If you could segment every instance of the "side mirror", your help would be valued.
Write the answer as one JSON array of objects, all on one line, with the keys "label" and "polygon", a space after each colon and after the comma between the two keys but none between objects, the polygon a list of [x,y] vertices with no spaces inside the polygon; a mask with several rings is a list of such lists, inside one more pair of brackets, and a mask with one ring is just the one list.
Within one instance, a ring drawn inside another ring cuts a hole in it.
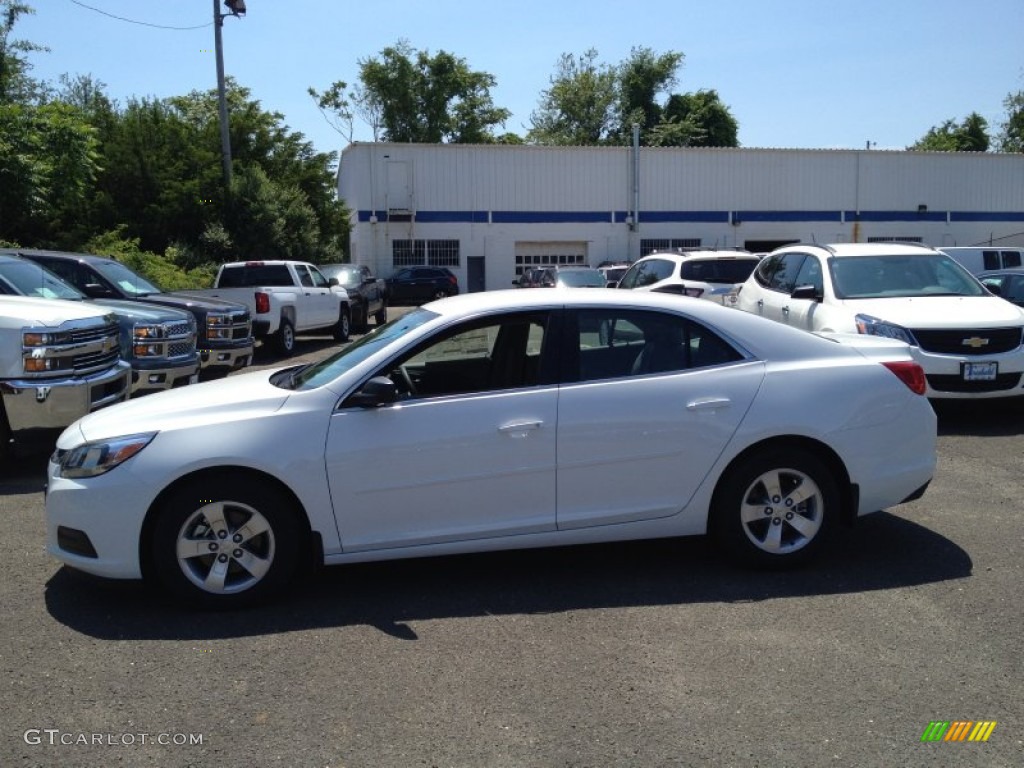
[{"label": "side mirror", "polygon": [[339,280],[335,277],[331,277],[328,281],[329,285],[333,287],[335,286],[339,286],[340,284]]},{"label": "side mirror", "polygon": [[812,285],[797,285],[789,296],[794,299],[798,299],[811,300],[819,302],[823,300],[823,296],[819,289]]},{"label": "side mirror", "polygon": [[1002,296],[1002,291],[1001,286],[995,283],[983,282],[983,284],[988,291],[997,296]]},{"label": "side mirror", "polygon": [[385,376],[378,376],[370,379],[357,391],[347,398],[344,405],[368,408],[373,408],[394,403],[398,400],[398,392],[397,387],[391,379]]},{"label": "side mirror", "polygon": [[109,298],[115,296],[114,292],[108,288],[98,283],[86,283],[82,289],[82,290],[89,298]]}]

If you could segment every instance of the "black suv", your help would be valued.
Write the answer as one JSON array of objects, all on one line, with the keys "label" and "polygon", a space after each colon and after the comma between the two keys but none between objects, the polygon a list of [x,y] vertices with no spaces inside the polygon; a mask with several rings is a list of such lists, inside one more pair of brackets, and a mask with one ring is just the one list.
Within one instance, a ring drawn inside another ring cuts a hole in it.
[{"label": "black suv", "polygon": [[401,269],[387,280],[387,293],[389,301],[393,304],[418,303],[439,299],[459,294],[459,287],[457,278],[448,268],[440,267],[414,266]]}]

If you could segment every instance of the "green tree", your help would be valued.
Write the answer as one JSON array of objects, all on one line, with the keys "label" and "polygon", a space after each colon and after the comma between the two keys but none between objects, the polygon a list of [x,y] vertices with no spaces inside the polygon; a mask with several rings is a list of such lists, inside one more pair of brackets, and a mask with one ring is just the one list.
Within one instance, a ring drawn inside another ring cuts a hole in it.
[{"label": "green tree", "polygon": [[970,114],[958,125],[954,119],[945,120],[940,126],[932,127],[924,136],[907,149],[925,151],[970,152],[986,152],[990,145],[987,121],[976,112]]},{"label": "green tree", "polygon": [[[379,120],[382,139],[394,142],[455,143],[485,143],[494,141],[493,128],[505,123],[511,113],[507,109],[495,107],[489,91],[497,82],[491,74],[472,70],[465,60],[443,50],[432,56],[426,51],[415,51],[407,40],[399,40],[396,45],[384,48],[378,56],[359,60],[361,89],[355,92],[350,103]],[[345,84],[339,81],[324,94],[336,96],[344,92]],[[340,104],[347,99],[339,99],[333,103]]]},{"label": "green tree", "polygon": [[674,94],[670,97],[663,111],[663,121],[650,132],[649,143],[653,145],[670,146],[738,147],[738,123],[714,89],[703,89],[693,93]]},{"label": "green tree", "polygon": [[658,101],[659,95],[668,94],[678,83],[677,72],[683,62],[684,54],[672,51],[659,55],[648,47],[632,48],[630,58],[620,64],[618,68],[618,132],[620,141],[628,141],[634,124],[640,125],[643,136],[662,121],[663,110]]},{"label": "green tree", "polygon": [[23,103],[38,97],[40,85],[28,76],[30,65],[25,57],[26,53],[49,50],[44,46],[23,40],[12,39],[13,28],[20,17],[36,13],[32,7],[16,0],[0,0],[0,104],[15,102]]},{"label": "green tree", "polygon": [[590,145],[606,143],[615,127],[615,108],[618,98],[618,72],[613,68],[598,62],[598,52],[592,47],[579,56],[564,52],[556,65],[556,71],[550,80],[550,87],[542,93],[538,109],[531,114],[531,126],[526,139],[532,143],[551,145]]},{"label": "green tree", "polygon": [[998,138],[998,145],[1001,152],[1024,152],[1024,91],[1018,91],[1008,95],[1003,103],[1006,110],[1006,119],[1001,128]]}]

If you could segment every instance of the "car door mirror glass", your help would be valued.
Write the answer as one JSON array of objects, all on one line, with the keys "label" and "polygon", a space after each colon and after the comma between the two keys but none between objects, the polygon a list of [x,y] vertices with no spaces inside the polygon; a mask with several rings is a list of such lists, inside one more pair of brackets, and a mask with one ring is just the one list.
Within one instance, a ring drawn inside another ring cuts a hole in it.
[{"label": "car door mirror glass", "polygon": [[373,408],[394,403],[398,400],[398,390],[396,384],[387,376],[377,376],[370,379],[356,392],[351,395],[345,400],[344,405],[368,408]]},{"label": "car door mirror glass", "polygon": [[823,298],[822,292],[814,285],[807,284],[795,286],[790,295],[791,299],[801,299],[817,301],[821,301]]}]

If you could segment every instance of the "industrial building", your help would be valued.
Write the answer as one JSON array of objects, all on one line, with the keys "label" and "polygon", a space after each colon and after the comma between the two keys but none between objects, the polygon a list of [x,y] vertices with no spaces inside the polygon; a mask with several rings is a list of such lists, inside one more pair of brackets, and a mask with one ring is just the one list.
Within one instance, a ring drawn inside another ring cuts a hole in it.
[{"label": "industrial building", "polygon": [[351,258],[385,277],[404,266],[423,264],[450,267],[466,291],[509,287],[526,266],[631,261],[654,250],[685,247],[742,248],[760,253],[791,242],[845,242],[912,241],[934,246],[1024,245],[1024,154],[842,150],[811,150],[354,143],[342,151],[338,174],[338,192],[352,213]]}]

